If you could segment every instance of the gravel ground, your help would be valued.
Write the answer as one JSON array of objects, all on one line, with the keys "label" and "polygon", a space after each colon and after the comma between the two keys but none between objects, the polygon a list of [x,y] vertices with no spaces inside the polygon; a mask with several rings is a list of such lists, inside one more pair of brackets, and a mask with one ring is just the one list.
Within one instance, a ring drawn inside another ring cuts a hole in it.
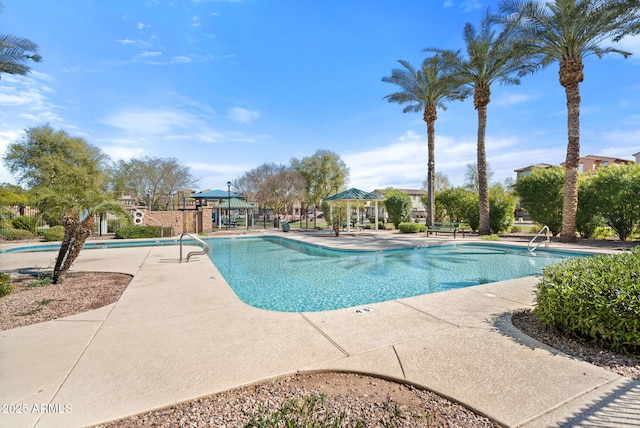
[{"label": "gravel ground", "polygon": [[[496,423],[434,393],[410,386],[373,377],[349,373],[316,373],[312,374],[298,374],[228,391],[106,424],[99,427],[192,427],[205,426],[228,427],[251,426],[286,426],[283,419],[296,417],[294,426],[343,426],[438,427],[499,427]],[[0,331],[49,320],[97,308],[116,301],[132,278],[126,274],[95,273],[71,273],[63,284],[34,287],[28,285],[39,281],[37,277],[21,274],[11,274],[16,287],[10,295],[0,298]],[[583,360],[628,377],[640,380],[640,355],[623,355],[604,350],[590,343],[565,337],[539,323],[531,311],[513,313],[512,323],[526,334],[574,358]],[[281,416],[280,425],[259,424],[260,418]],[[285,412],[287,407],[300,409],[293,413]]]}]

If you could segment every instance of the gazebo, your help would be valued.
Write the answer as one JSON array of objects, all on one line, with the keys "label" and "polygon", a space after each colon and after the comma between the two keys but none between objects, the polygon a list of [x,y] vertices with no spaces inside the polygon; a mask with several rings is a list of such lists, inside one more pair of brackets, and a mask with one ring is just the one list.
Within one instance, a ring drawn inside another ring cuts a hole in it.
[{"label": "gazebo", "polygon": [[[227,221],[230,222],[230,210],[244,210],[245,214],[245,226],[248,231],[250,225],[249,218],[249,210],[253,210],[257,207],[253,204],[237,198],[232,198],[225,201],[220,201],[212,207],[217,210],[217,214],[216,221],[218,227],[221,228],[221,210],[228,210],[227,217]],[[253,215],[251,218],[253,219]]]},{"label": "gazebo", "polygon": [[[378,230],[378,201],[383,201],[385,198],[375,193],[367,192],[356,188],[352,188],[336,194],[323,199],[323,201],[331,202],[342,201],[346,201],[347,205],[347,213],[350,214],[350,202],[357,202],[374,201],[375,209],[375,230]],[[347,225],[347,232],[350,232],[351,228],[351,222],[348,218]]]},{"label": "gazebo", "polygon": [[248,216],[248,211],[254,209],[255,205],[246,202],[241,194],[232,193],[228,190],[210,190],[187,195],[188,198],[193,198],[198,201],[198,205],[202,206],[207,205],[208,201],[215,201],[212,208],[216,210],[216,225],[219,229],[221,226],[221,210],[228,210],[228,217],[231,209],[245,210],[246,226],[248,230],[249,225]]}]

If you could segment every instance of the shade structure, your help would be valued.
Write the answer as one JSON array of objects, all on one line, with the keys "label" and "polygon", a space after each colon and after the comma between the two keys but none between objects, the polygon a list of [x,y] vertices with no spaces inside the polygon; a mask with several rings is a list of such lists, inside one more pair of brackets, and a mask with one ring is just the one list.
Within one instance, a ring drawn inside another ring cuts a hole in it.
[{"label": "shade structure", "polygon": [[255,209],[256,205],[252,203],[244,201],[244,200],[232,197],[231,199],[220,201],[212,207],[217,210],[217,214],[216,221],[218,227],[222,227],[221,220],[221,210],[227,210],[228,220],[230,220],[230,210],[244,210],[245,214],[245,226],[248,231],[250,225],[249,218],[249,211]]},{"label": "shade structure", "polygon": [[[354,201],[355,202],[374,201],[375,205],[375,230],[378,230],[378,201],[383,201],[385,198],[375,193],[367,192],[356,188],[352,188],[336,194],[323,199],[323,201],[331,202],[342,201],[346,201],[347,205],[347,212],[350,213],[350,202]],[[347,221],[347,231],[350,232],[351,221]]]}]

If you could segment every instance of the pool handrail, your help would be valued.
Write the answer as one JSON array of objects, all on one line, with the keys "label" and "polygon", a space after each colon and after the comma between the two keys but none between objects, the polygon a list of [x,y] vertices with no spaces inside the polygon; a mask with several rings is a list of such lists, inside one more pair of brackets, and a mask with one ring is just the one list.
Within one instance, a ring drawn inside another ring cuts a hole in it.
[{"label": "pool handrail", "polygon": [[180,235],[179,243],[180,241],[180,264],[183,260],[182,253],[183,255],[182,246],[182,242],[185,235],[193,239],[202,245],[203,249],[200,251],[193,251],[188,253],[186,258],[186,262],[189,262],[190,257],[194,255],[201,255],[208,254],[210,248],[208,244],[204,241],[198,237],[188,232],[185,232]]},{"label": "pool handrail", "polygon": [[[550,231],[547,225],[544,225],[538,233],[532,238],[527,247],[529,252],[532,253],[541,245],[544,243],[545,247],[549,247],[550,239]],[[541,241],[536,245],[534,245],[535,240],[540,236],[542,235],[542,234],[546,229],[546,240]]]}]

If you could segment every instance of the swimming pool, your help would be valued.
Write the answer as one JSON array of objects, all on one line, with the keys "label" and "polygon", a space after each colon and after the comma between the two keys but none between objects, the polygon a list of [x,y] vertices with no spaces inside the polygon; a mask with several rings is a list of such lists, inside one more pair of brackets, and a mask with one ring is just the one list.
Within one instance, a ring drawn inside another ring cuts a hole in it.
[{"label": "swimming pool", "polygon": [[532,255],[527,249],[489,244],[456,244],[406,249],[378,251],[352,251],[332,250],[277,237],[259,237],[261,238],[217,239],[208,241],[212,244],[211,256],[214,263],[238,297],[247,304],[263,309],[287,312],[313,312],[358,306],[498,281],[540,274],[544,266],[558,262],[568,257],[578,257],[586,254],[538,250]]}]

